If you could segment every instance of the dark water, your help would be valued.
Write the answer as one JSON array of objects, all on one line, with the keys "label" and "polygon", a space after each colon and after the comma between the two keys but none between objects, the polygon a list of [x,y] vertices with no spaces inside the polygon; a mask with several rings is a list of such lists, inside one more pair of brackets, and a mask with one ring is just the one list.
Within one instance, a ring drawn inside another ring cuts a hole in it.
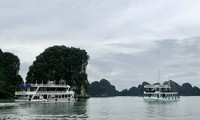
[{"label": "dark water", "polygon": [[4,102],[0,102],[0,119],[15,119],[17,120],[43,119],[78,120],[200,120],[200,97],[181,97],[181,101],[177,102],[144,102],[141,97],[111,97],[107,98],[91,98],[87,100],[83,100],[79,102],[72,102],[50,103],[26,103]]}]

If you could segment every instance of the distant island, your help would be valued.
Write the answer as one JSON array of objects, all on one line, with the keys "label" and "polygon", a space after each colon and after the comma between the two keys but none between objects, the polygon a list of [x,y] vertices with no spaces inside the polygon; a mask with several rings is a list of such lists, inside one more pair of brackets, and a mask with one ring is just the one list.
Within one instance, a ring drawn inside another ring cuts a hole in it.
[{"label": "distant island", "polygon": [[[143,96],[144,85],[150,84],[148,82],[144,82],[136,87],[134,87],[134,86],[129,89],[125,89],[121,91],[116,90],[115,86],[111,84],[108,80],[104,79],[101,79],[99,82],[97,81],[91,83],[90,86],[90,96],[93,97],[101,97],[118,96]],[[170,79],[170,83],[174,90],[178,92],[178,95],[183,96],[200,96],[200,89],[197,87],[196,86],[192,87],[193,86],[189,83],[185,83],[181,85],[180,85],[175,82],[171,80]]]}]

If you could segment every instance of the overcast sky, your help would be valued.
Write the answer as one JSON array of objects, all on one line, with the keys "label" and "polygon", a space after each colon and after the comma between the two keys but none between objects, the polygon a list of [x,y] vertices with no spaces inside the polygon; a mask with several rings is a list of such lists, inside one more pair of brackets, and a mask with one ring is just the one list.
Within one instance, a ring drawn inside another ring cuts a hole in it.
[{"label": "overcast sky", "polygon": [[98,81],[103,78],[108,80],[120,90],[141,84],[144,80],[150,83],[159,82],[158,71],[161,70],[161,83],[168,79],[170,75],[175,82],[182,84],[189,81],[193,86],[200,86],[200,1],[198,0],[0,0],[0,49],[5,52],[11,52],[19,57],[21,64],[20,75],[25,79],[28,68],[32,64],[36,57],[47,48],[54,45],[64,45],[68,47],[78,47],[87,51],[90,57],[89,63],[87,68],[88,78],[89,82]]}]

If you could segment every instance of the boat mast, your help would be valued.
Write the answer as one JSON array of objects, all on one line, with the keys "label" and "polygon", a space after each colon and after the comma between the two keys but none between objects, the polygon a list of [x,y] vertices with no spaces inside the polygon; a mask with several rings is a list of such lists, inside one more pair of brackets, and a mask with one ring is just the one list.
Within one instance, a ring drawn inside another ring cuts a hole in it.
[{"label": "boat mast", "polygon": [[159,71],[159,85],[160,83],[160,69]]},{"label": "boat mast", "polygon": [[159,99],[161,97],[160,92],[161,92],[161,88],[160,77],[160,69],[159,71]]},{"label": "boat mast", "polygon": [[171,75],[169,75],[168,85],[169,87],[169,91],[172,91],[171,85],[170,80],[171,82]]},{"label": "boat mast", "polygon": [[170,79],[171,75],[169,75],[168,85],[170,89],[171,87],[170,83],[171,77]]}]

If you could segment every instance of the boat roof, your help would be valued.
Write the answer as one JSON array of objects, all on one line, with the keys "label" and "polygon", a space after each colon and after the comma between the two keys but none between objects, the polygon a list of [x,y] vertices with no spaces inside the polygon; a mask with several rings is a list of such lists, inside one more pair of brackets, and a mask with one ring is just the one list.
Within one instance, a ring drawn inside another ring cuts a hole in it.
[{"label": "boat roof", "polygon": [[20,84],[17,86],[22,87],[31,87],[31,84]]},{"label": "boat roof", "polygon": [[32,87],[66,87],[70,88],[70,86],[69,85],[61,84],[32,84]]},{"label": "boat roof", "polygon": [[55,84],[20,84],[17,86],[26,88],[29,87],[65,87],[70,88],[70,86],[69,85],[61,84],[63,85],[57,84],[59,85]]}]

